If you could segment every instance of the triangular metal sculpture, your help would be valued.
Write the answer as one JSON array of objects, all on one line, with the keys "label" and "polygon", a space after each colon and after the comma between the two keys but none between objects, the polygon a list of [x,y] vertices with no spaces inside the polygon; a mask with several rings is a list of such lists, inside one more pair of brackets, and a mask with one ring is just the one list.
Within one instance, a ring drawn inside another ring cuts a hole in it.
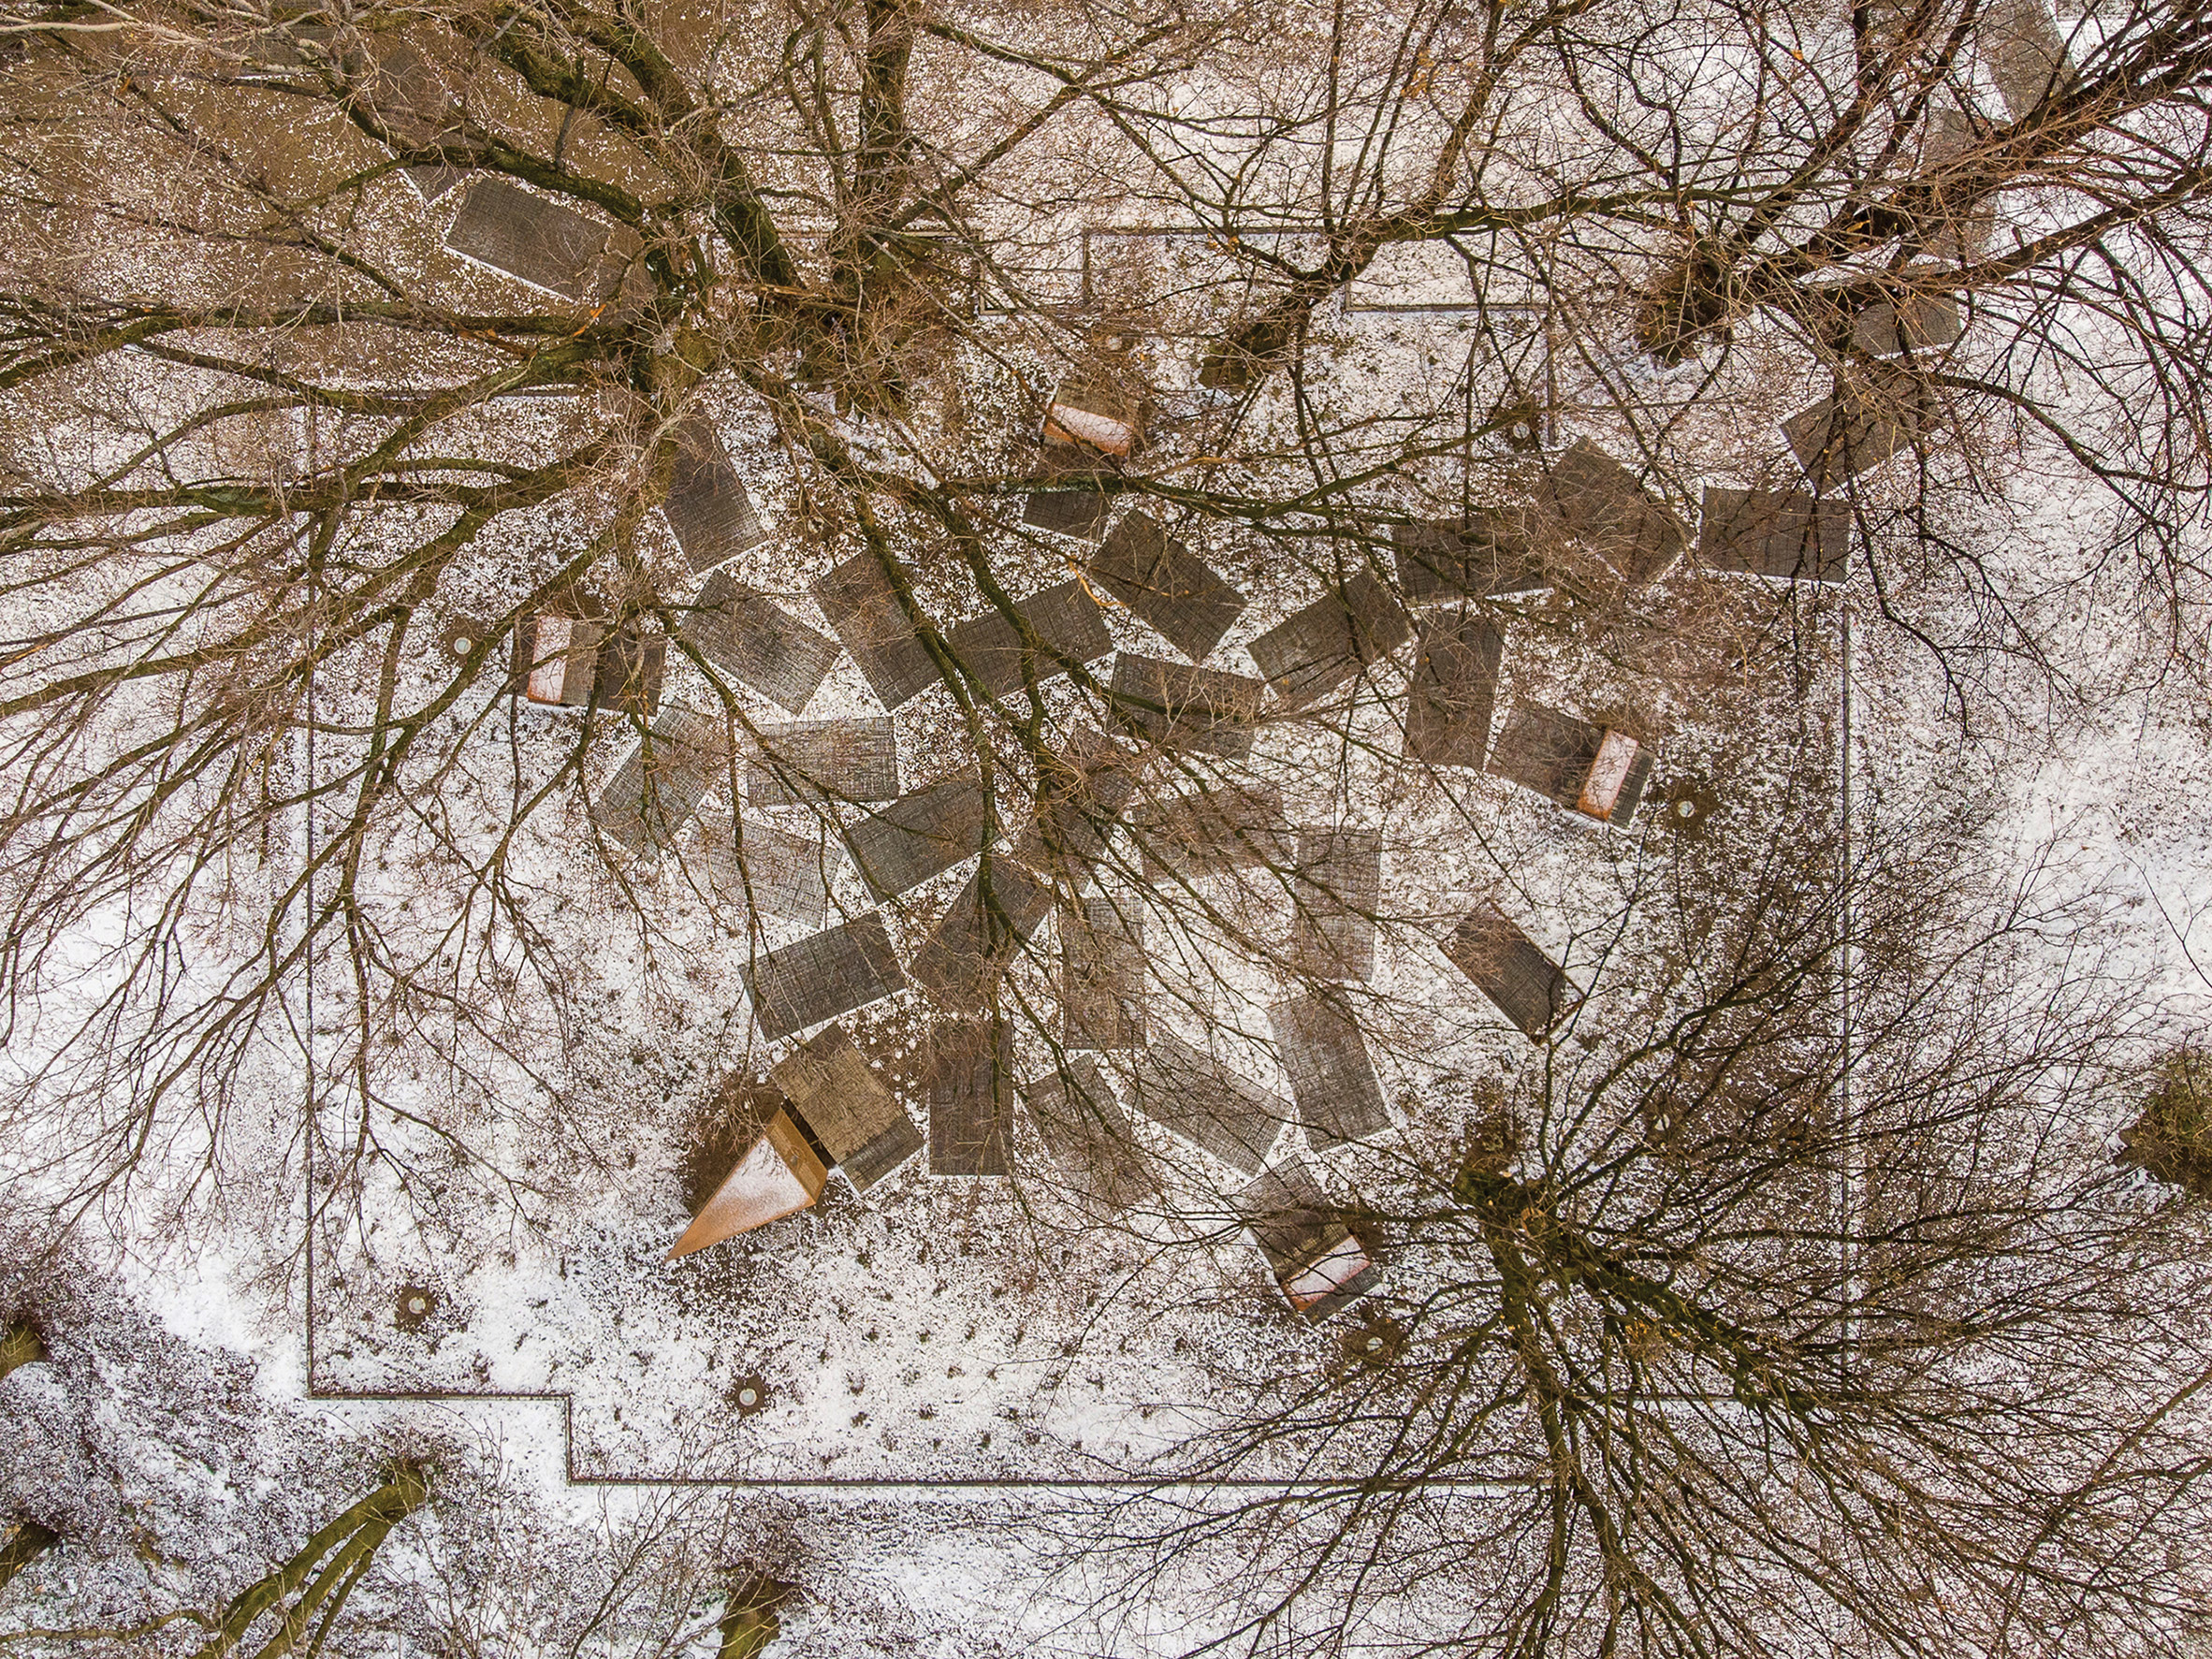
[{"label": "triangular metal sculpture", "polygon": [[789,1113],[779,1109],[670,1250],[666,1260],[687,1256],[813,1205],[826,1183],[827,1171]]}]

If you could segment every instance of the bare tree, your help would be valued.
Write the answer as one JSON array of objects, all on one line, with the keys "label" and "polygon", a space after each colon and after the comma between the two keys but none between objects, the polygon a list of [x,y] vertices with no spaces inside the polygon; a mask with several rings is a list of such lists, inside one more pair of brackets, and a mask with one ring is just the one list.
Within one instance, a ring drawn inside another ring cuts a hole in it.
[{"label": "bare tree", "polygon": [[1676,957],[1631,924],[1560,1040],[1477,1104],[1463,1140],[1430,1139],[1345,1212],[1393,1248],[1398,1285],[1348,1337],[1341,1365],[1283,1379],[1212,1439],[1211,1475],[1284,1477],[1283,1491],[1201,1504],[1135,1501],[1095,1548],[1127,1567],[1131,1597],[1218,1571],[1220,1652],[1784,1652],[1815,1629],[1840,1652],[1929,1652],[1970,1629],[1996,1641],[2059,1627],[2114,1652],[2187,1652],[2207,1612],[2189,1540],[2204,1522],[2200,1220],[2110,1166],[2103,1148],[2159,1036],[2128,982],[2084,959],[2052,980],[2048,946],[2082,925],[1979,866],[1971,822],[1885,821],[1844,862],[1816,791],[1798,817],[1764,821],[1768,853],[1754,883],[1716,883],[1711,862],[1752,856],[1746,840],[1698,844],[1633,898],[1703,936],[1699,951]]},{"label": "bare tree", "polygon": [[429,1500],[429,1483],[423,1470],[401,1466],[375,1491],[344,1512],[311,1539],[283,1567],[234,1597],[198,1655],[211,1659],[234,1652],[267,1616],[276,1616],[276,1630],[257,1651],[274,1656],[290,1652],[313,1630],[308,1651],[320,1652],[354,1587],[367,1570],[392,1527]]}]

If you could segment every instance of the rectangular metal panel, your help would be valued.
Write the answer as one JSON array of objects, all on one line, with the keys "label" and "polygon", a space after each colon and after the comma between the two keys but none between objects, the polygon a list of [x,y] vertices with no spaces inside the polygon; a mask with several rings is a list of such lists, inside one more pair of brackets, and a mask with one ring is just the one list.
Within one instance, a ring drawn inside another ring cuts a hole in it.
[{"label": "rectangular metal panel", "polygon": [[674,706],[661,714],[638,746],[625,759],[592,807],[593,820],[605,835],[634,852],[669,844],[706,794],[729,776],[730,738],[720,721]]},{"label": "rectangular metal panel", "polygon": [[752,503],[718,432],[705,417],[692,417],[676,433],[676,459],[669,491],[662,507],[692,573],[706,571],[766,540]]},{"label": "rectangular metal panel", "polygon": [[[566,646],[558,700],[563,706],[585,706],[592,701],[600,674],[600,659],[608,630],[595,619],[575,618],[567,620],[564,632]],[[541,623],[555,622],[560,618],[541,618]]]},{"label": "rectangular metal panel", "polygon": [[1656,747],[1648,744],[1641,746],[1616,801],[1608,822],[1615,826],[1625,825],[1631,821],[1639,805],[1654,765],[1656,755]]},{"label": "rectangular metal panel", "polygon": [[1150,883],[1176,878],[1191,879],[1252,866],[1289,867],[1296,853],[1279,790],[1268,784],[1238,782],[1172,797],[1131,817],[1142,855],[1144,879]]},{"label": "rectangular metal panel", "polygon": [[1249,755],[1252,746],[1252,724],[1259,715],[1265,686],[1251,677],[1198,668],[1123,651],[1116,656],[1110,690],[1113,715],[1146,740],[1167,747],[1206,751],[1232,760]]},{"label": "rectangular metal panel", "polygon": [[761,955],[742,970],[762,1032],[772,1041],[887,997],[906,983],[880,917],[871,912],[854,921],[810,936],[782,949]]},{"label": "rectangular metal panel", "polygon": [[681,626],[682,635],[714,666],[796,715],[808,705],[835,663],[840,651],[837,644],[788,613],[765,596],[749,589],[722,571],[712,574]]},{"label": "rectangular metal panel", "polygon": [[1923,352],[1952,344],[1961,337],[1962,324],[1957,298],[1950,293],[1909,293],[1894,298],[1880,300],[1861,311],[1854,321],[1852,342],[1858,350],[1876,357],[1899,356],[1908,350]]},{"label": "rectangular metal panel", "polygon": [[1293,1099],[1312,1146],[1320,1151],[1387,1129],[1390,1120],[1381,1087],[1356,1020],[1339,999],[1316,993],[1272,1005],[1268,1011],[1281,1058],[1291,1082]]},{"label": "rectangular metal panel", "polygon": [[1232,1073],[1213,1057],[1165,1033],[1157,1036],[1136,1066],[1134,1096],[1138,1110],[1171,1132],[1246,1173],[1259,1173],[1282,1127],[1292,1118],[1292,1106],[1271,1091]]},{"label": "rectangular metal panel", "polygon": [[1503,635],[1488,618],[1477,612],[1433,613],[1423,620],[1418,638],[1406,715],[1405,753],[1428,764],[1480,767],[1487,749],[1504,650]]},{"label": "rectangular metal panel", "polygon": [[1290,891],[1294,912],[1288,961],[1296,970],[1328,979],[1367,980],[1373,974],[1381,882],[1381,832],[1347,827],[1300,830]]},{"label": "rectangular metal panel", "polygon": [[925,1138],[902,1110],[895,1120],[838,1166],[857,1191],[865,1192],[924,1149]]},{"label": "rectangular metal panel", "polygon": [[1583,783],[1604,740],[1601,727],[1538,705],[1519,702],[1510,712],[1489,764],[1489,769],[1572,809],[1578,804]]},{"label": "rectangular metal panel", "polygon": [[1128,1118],[1093,1057],[1084,1054],[1066,1060],[1059,1069],[1026,1085],[1023,1100],[1049,1155],[1071,1185],[1115,1215],[1157,1194],[1159,1185]]},{"label": "rectangular metal panel", "polygon": [[1081,886],[1105,853],[1106,845],[1138,783],[1138,760],[1102,733],[1079,729],[1062,748],[1039,761],[1036,818],[1012,850],[1015,860],[1071,888]]},{"label": "rectangular metal panel", "polygon": [[1825,488],[1885,461],[1917,440],[1928,401],[1925,388],[1904,370],[1879,366],[1870,372],[1848,379],[1840,376],[1832,395],[1783,422],[1783,430],[1799,462],[1818,488]]},{"label": "rectangular metal panel", "polygon": [[1063,912],[1061,924],[1063,1042],[1070,1048],[1119,1049],[1143,1046],[1146,1034],[1146,961],[1143,951],[1142,913],[1130,898],[1095,897],[1083,902],[1079,910]]},{"label": "rectangular metal panel", "polygon": [[1050,888],[1009,858],[986,856],[947,908],[913,958],[913,980],[946,1006],[969,1011],[988,1002],[1007,965],[1050,914],[1055,901]]},{"label": "rectangular metal panel", "polygon": [[1666,504],[1643,488],[1623,464],[1585,438],[1579,441],[1553,463],[1537,496],[1539,516],[1547,514],[1566,534],[1593,548],[1632,584],[1643,584],[1658,576],[1683,550],[1688,539],[1681,524]]},{"label": "rectangular metal panel", "polygon": [[1709,487],[1704,490],[1697,547],[1697,561],[1710,569],[1783,579],[1838,583],[1849,577],[1849,504],[1841,500],[1817,500],[1807,492],[1783,492]]},{"label": "rectangular metal panel", "polygon": [[938,665],[915,630],[877,555],[869,550],[841,563],[812,583],[812,592],[839,638],[887,708],[895,709],[940,680]]},{"label": "rectangular metal panel", "polygon": [[1400,592],[1406,603],[1417,605],[1439,601],[1506,596],[1540,590],[1552,585],[1550,576],[1540,567],[1522,532],[1502,513],[1481,508],[1464,517],[1391,527]]},{"label": "rectangular metal panel", "polygon": [[[1946,95],[1938,95],[1928,113],[1916,164],[1920,177],[1906,186],[1921,197],[1914,205],[1928,253],[1950,264],[1965,264],[1981,255],[1988,247],[1996,226],[1995,196],[1974,186],[1978,172],[1971,158],[1983,139],[1983,124],[1957,106]],[[1901,0],[1883,0],[1883,6],[1870,9],[1895,9]]]},{"label": "rectangular metal panel", "polygon": [[832,1025],[779,1063],[770,1072],[770,1081],[789,1099],[802,1120],[857,1189],[865,1190],[922,1147],[923,1139],[889,1087],[843,1029]]},{"label": "rectangular metal panel", "polygon": [[986,695],[995,699],[1023,689],[1030,674],[1040,683],[1067,672],[1067,661],[1087,662],[1107,654],[1113,646],[1099,605],[1072,580],[1016,601],[1012,608],[1040,642],[1033,652],[1011,619],[996,610],[959,623],[946,638],[958,667],[982,685]]},{"label": "rectangular metal panel", "polygon": [[1100,490],[1064,487],[1034,490],[1024,499],[1023,524],[1096,544],[1101,537],[1111,511],[1111,496]]},{"label": "rectangular metal panel", "polygon": [[1442,945],[1443,952],[1523,1034],[1539,1041],[1574,1005],[1577,994],[1562,969],[1550,961],[1515,924],[1487,902],[1469,914]]},{"label": "rectangular metal panel", "polygon": [[1975,41],[2006,106],[2016,120],[2026,116],[2046,98],[2070,89],[2076,76],[2064,33],[2055,20],[2048,0],[1989,0],[1975,33]]},{"label": "rectangular metal panel", "polygon": [[855,866],[879,898],[904,893],[982,851],[988,835],[989,808],[982,786],[973,779],[953,779],[937,782],[871,810],[846,828],[845,840]]},{"label": "rectangular metal panel", "polygon": [[793,919],[820,928],[826,920],[831,866],[837,854],[826,848],[820,835],[793,835],[766,824],[718,813],[703,816],[698,846],[709,889],[724,901],[760,913]]},{"label": "rectangular metal panel", "polygon": [[1362,572],[1251,642],[1248,649],[1268,681],[1288,706],[1301,707],[1327,695],[1404,644],[1413,632],[1406,615],[1379,581]]},{"label": "rectangular metal panel", "polygon": [[406,167],[400,170],[427,205],[433,204],[466,180],[468,176],[465,170],[445,167]]},{"label": "rectangular metal panel", "polygon": [[1279,1278],[1295,1273],[1316,1255],[1325,1252],[1343,1226],[1341,1219],[1328,1213],[1326,1198],[1303,1163],[1295,1159],[1260,1174],[1238,1194],[1234,1208]]},{"label": "rectangular metal panel", "polygon": [[894,800],[899,793],[895,725],[888,717],[767,724],[757,729],[760,753],[748,763],[747,793],[753,807],[769,807],[828,802],[866,802]]},{"label": "rectangular metal panel", "polygon": [[929,1165],[932,1175],[991,1176],[1007,1175],[1011,1111],[1011,1046],[1004,1027],[953,1026],[940,1023],[932,1032],[929,1069],[924,1084],[929,1114]]},{"label": "rectangular metal panel", "polygon": [[584,298],[591,267],[606,245],[609,226],[594,218],[533,195],[499,178],[479,178],[469,185],[460,209],[444,239],[445,247],[504,273],[573,300]]},{"label": "rectangular metal panel", "polygon": [[604,642],[597,660],[592,694],[600,706],[648,720],[658,710],[664,678],[666,638],[657,632],[648,632],[633,621],[617,628]]},{"label": "rectangular metal panel", "polygon": [[1193,660],[1201,660],[1212,652],[1247,604],[1244,597],[1141,510],[1127,514],[1089,562],[1090,577]]}]

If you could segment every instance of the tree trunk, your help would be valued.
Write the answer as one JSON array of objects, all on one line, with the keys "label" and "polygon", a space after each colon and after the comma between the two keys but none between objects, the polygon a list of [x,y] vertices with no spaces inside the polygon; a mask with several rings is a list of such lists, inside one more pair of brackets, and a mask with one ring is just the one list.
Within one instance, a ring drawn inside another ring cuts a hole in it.
[{"label": "tree trunk", "polygon": [[731,1596],[729,1609],[720,1625],[721,1638],[717,1659],[754,1659],[780,1636],[781,1624],[776,1609],[789,1597],[792,1588],[764,1575],[744,1585]]},{"label": "tree trunk", "polygon": [[48,1353],[39,1332],[26,1320],[19,1322],[7,1328],[4,1335],[0,1335],[0,1377],[4,1377],[19,1367],[45,1360]]},{"label": "tree trunk", "polygon": [[279,1628],[259,1651],[258,1659],[277,1659],[292,1651],[311,1623],[320,1622],[310,1652],[319,1652],[340,1610],[392,1527],[428,1501],[430,1492],[427,1471],[409,1463],[394,1469],[385,1485],[350,1508],[314,1536],[281,1568],[240,1594],[228,1606],[216,1634],[196,1652],[195,1659],[218,1659],[235,1650],[264,1614],[282,1608]]},{"label": "tree trunk", "polygon": [[26,1520],[19,1522],[4,1547],[0,1547],[0,1588],[4,1588],[36,1558],[60,1542],[59,1535],[36,1521]]}]

